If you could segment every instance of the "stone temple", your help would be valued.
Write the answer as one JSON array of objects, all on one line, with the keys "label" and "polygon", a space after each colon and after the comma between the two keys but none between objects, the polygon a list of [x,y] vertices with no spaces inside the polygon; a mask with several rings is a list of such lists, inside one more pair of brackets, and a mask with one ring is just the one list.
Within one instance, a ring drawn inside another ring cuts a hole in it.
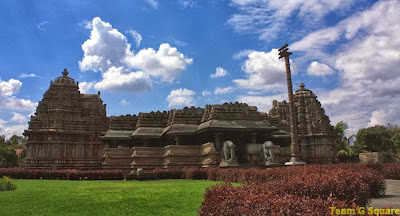
[{"label": "stone temple", "polygon": [[[141,168],[145,169],[195,166],[199,167],[218,166],[225,162],[225,143],[234,143],[230,150],[232,165],[240,167],[256,167],[265,166],[263,154],[263,142],[272,141],[273,145],[274,163],[282,164],[290,159],[290,144],[289,105],[286,101],[281,102],[273,101],[272,107],[268,113],[258,112],[257,107],[238,102],[210,105],[200,108],[193,107],[160,112],[140,113],[136,115],[113,116],[107,117],[106,108],[99,94],[80,94],[77,82],[68,76],[68,71],[64,70],[61,76],[50,83],[50,87],[45,93],[29,123],[29,127],[24,133],[28,137],[25,167],[32,168],[63,169],[121,169],[127,172]],[[300,89],[295,92],[294,99],[297,114],[298,138],[301,160],[310,163],[331,163],[336,161],[337,148],[333,128],[315,94],[301,84]]]}]

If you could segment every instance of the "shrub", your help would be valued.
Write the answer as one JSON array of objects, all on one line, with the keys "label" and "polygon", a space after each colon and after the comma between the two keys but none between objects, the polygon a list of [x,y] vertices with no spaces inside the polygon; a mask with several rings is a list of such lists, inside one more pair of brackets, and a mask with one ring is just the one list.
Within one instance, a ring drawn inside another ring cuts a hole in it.
[{"label": "shrub", "polygon": [[4,191],[15,190],[17,187],[12,179],[6,176],[3,176],[0,180],[0,191]]},{"label": "shrub", "polygon": [[0,176],[5,175],[9,176],[16,179],[57,179],[80,180],[120,180],[124,179],[123,171],[117,170],[50,170],[38,169],[16,168],[0,168]]},{"label": "shrub", "polygon": [[391,163],[389,164],[384,164],[382,167],[381,171],[385,178],[390,179],[395,179],[400,180],[400,163]]},{"label": "shrub", "polygon": [[176,168],[169,168],[167,169],[157,168],[153,170],[153,173],[155,173],[158,179],[184,179],[185,175],[184,171],[182,169]]},{"label": "shrub", "polygon": [[184,168],[183,170],[185,175],[185,179],[202,180],[207,179],[207,173],[206,169],[202,168],[190,167],[192,168]]},{"label": "shrub", "polygon": [[337,208],[358,208],[354,203],[342,201],[329,197],[328,199],[304,197],[294,194],[286,194],[279,190],[273,191],[266,189],[263,184],[247,186],[235,187],[229,184],[225,184],[221,185],[216,185],[207,189],[204,195],[205,198],[199,211],[199,215],[330,215],[331,211],[329,207],[334,206]]}]

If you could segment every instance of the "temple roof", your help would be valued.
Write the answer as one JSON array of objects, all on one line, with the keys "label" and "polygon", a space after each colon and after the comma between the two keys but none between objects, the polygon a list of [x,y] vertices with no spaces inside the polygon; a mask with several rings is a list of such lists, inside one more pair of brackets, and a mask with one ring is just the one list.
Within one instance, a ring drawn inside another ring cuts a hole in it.
[{"label": "temple roof", "polygon": [[265,120],[256,121],[252,120],[223,120],[213,119],[215,120],[210,120],[199,125],[198,128],[197,132],[202,132],[206,130],[215,130],[236,131],[238,130],[243,131],[260,131],[269,132],[278,130],[279,129],[273,126],[272,126]]},{"label": "temple roof", "polygon": [[69,85],[77,86],[76,85],[75,80],[68,76],[69,72],[66,70],[68,69],[64,69],[64,71],[62,73],[63,75],[55,79],[54,84]]}]

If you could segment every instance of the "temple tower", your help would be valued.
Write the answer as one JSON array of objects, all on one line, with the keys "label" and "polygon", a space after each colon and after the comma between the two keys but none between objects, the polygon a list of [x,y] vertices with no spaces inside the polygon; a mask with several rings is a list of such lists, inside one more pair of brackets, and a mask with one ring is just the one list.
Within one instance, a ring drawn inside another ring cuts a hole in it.
[{"label": "temple tower", "polygon": [[100,138],[107,130],[106,106],[101,103],[100,92],[97,94],[80,94],[78,84],[73,79],[68,76],[68,71],[65,69],[60,76],[55,81],[50,83],[50,87],[45,93],[29,123],[29,127],[24,134],[29,137],[27,144],[27,153],[25,166],[31,168],[42,168],[65,169],[73,168],[78,169],[97,169],[101,168],[101,160],[103,145]]}]

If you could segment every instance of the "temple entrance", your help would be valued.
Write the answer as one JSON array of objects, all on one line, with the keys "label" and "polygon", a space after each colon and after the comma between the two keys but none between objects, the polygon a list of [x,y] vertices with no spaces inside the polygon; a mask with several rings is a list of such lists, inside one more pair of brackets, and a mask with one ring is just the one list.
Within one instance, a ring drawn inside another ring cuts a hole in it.
[{"label": "temple entrance", "polygon": [[247,159],[247,149],[246,145],[248,141],[246,138],[246,136],[242,134],[238,134],[240,135],[236,135],[231,139],[236,146],[236,150],[237,162],[240,164],[244,164],[248,162]]}]

